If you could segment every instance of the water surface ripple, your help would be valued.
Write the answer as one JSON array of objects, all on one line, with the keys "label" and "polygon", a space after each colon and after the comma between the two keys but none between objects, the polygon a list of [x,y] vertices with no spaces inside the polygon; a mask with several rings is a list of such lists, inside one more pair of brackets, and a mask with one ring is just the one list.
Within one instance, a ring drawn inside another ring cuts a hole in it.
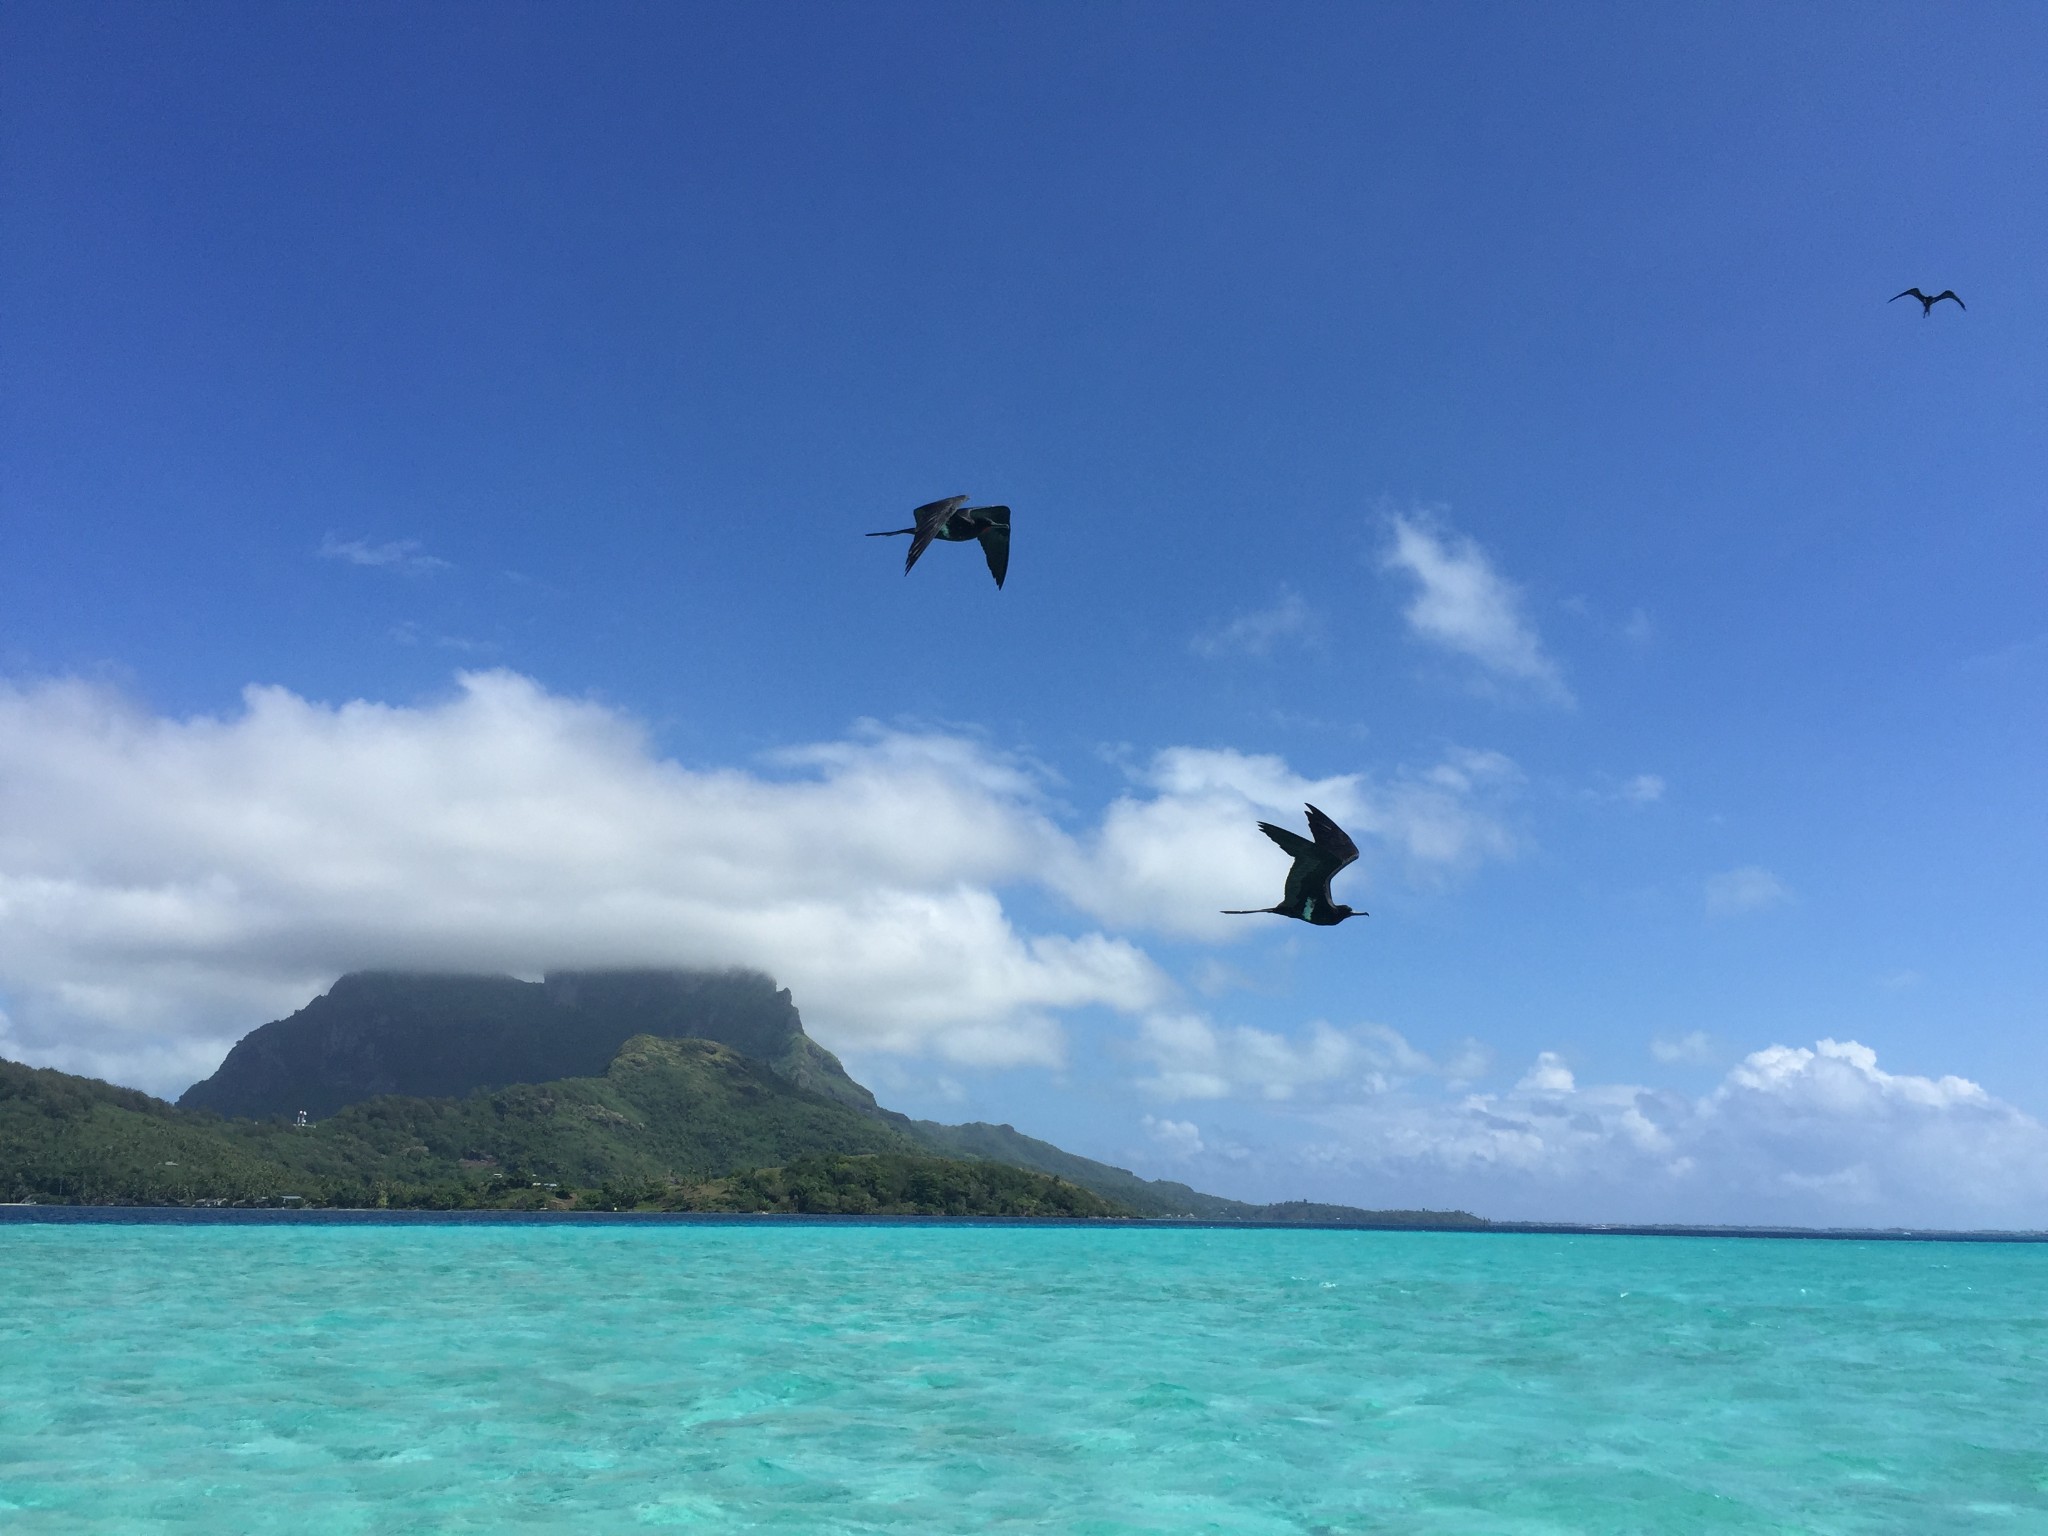
[{"label": "water surface ripple", "polygon": [[2048,1247],[1109,1227],[967,1227],[756,1222],[750,1225],[11,1225],[0,1227],[0,1526],[20,1536],[133,1533],[603,1532],[658,1527],[737,1532],[1567,1533],[2048,1532]]}]

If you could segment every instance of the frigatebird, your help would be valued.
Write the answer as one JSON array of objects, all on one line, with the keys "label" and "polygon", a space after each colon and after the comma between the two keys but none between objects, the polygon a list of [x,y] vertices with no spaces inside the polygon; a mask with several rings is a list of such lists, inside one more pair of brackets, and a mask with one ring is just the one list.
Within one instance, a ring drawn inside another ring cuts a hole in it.
[{"label": "frigatebird", "polygon": [[1349,836],[1318,808],[1307,804],[1307,820],[1314,841],[1264,821],[1258,823],[1259,829],[1291,855],[1293,862],[1286,879],[1283,900],[1275,906],[1259,909],[1225,909],[1224,915],[1250,915],[1254,913],[1273,913],[1322,926],[1335,926],[1347,918],[1370,914],[1332,901],[1330,887],[1333,876],[1358,858],[1358,850]]},{"label": "frigatebird", "polygon": [[1895,295],[1887,302],[1895,302],[1897,298],[1910,296],[1916,298],[1923,305],[1923,318],[1929,317],[1933,305],[1945,299],[1955,301],[1962,310],[1968,308],[1953,290],[1946,290],[1930,298],[1916,286]]},{"label": "frigatebird", "polygon": [[960,542],[979,540],[991,573],[999,590],[1004,584],[1009,557],[1010,508],[1002,505],[966,508],[967,496],[960,495],[929,503],[914,509],[914,527],[870,533],[869,537],[912,535],[912,540],[904,567],[906,576],[932,540]]}]

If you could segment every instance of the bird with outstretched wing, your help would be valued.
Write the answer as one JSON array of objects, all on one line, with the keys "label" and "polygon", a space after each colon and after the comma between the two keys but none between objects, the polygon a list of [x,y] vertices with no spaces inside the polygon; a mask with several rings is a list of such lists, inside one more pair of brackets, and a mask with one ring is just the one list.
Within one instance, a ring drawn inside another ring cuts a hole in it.
[{"label": "bird with outstretched wing", "polygon": [[1933,305],[1944,300],[1951,300],[1957,303],[1959,308],[1965,310],[1968,308],[1952,289],[1947,289],[1936,295],[1929,297],[1916,286],[1893,296],[1888,302],[1894,302],[1899,298],[1910,296],[1918,300],[1923,305],[1923,318],[1930,316]]},{"label": "bird with outstretched wing", "polygon": [[1004,585],[1009,561],[1010,529],[1010,508],[1005,505],[967,507],[968,496],[960,495],[921,505],[914,510],[914,526],[907,529],[878,531],[867,536],[876,537],[910,535],[912,541],[903,567],[907,575],[927,547],[935,540],[953,542],[980,541],[990,571],[999,589]]},{"label": "bird with outstretched wing", "polygon": [[1278,914],[1320,926],[1335,926],[1350,917],[1370,914],[1333,901],[1330,888],[1334,876],[1358,858],[1358,849],[1350,837],[1329,817],[1311,804],[1306,807],[1311,837],[1307,839],[1290,830],[1262,821],[1258,828],[1292,858],[1281,903],[1263,909],[1225,909],[1224,915]]}]

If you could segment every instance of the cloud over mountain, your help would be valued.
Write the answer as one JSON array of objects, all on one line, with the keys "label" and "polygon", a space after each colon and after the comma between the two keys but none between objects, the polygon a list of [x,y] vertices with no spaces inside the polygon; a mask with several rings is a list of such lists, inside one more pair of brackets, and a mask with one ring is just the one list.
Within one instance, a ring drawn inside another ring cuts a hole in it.
[{"label": "cloud over mountain", "polygon": [[784,754],[765,771],[693,770],[655,755],[635,722],[603,706],[551,694],[523,676],[496,671],[463,674],[456,697],[419,707],[314,704],[280,688],[250,688],[232,718],[159,719],[101,689],[73,682],[0,693],[0,984],[10,1004],[8,1053],[168,1089],[204,1072],[241,1031],[302,1003],[343,970],[372,967],[513,971],[618,964],[750,964],[794,987],[822,1039],[837,1047],[910,1052],[987,1066],[1060,1060],[1059,1010],[1094,1005],[1137,1011],[1160,1000],[1168,983],[1142,951],[1105,933],[1020,933],[993,888],[1070,856],[1066,837],[1036,808],[1029,777],[969,740],[866,728],[848,740]]}]

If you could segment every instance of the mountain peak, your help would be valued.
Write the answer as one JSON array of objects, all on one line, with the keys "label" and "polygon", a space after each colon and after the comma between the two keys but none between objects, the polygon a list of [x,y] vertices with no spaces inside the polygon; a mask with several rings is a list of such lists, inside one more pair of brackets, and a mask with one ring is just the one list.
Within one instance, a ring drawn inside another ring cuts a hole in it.
[{"label": "mountain peak", "polygon": [[180,1096],[179,1105],[254,1119],[305,1111],[322,1118],[353,1102],[389,1094],[456,1099],[486,1088],[603,1075],[625,1042],[636,1035],[711,1040],[762,1063],[793,1084],[871,1114],[877,1111],[871,1094],[847,1077],[836,1058],[806,1036],[790,993],[761,972],[746,970],[635,969],[550,972],[540,983],[502,975],[362,971],[345,974],[325,993],[289,1017],[261,1026],[239,1041],[215,1073]]}]

